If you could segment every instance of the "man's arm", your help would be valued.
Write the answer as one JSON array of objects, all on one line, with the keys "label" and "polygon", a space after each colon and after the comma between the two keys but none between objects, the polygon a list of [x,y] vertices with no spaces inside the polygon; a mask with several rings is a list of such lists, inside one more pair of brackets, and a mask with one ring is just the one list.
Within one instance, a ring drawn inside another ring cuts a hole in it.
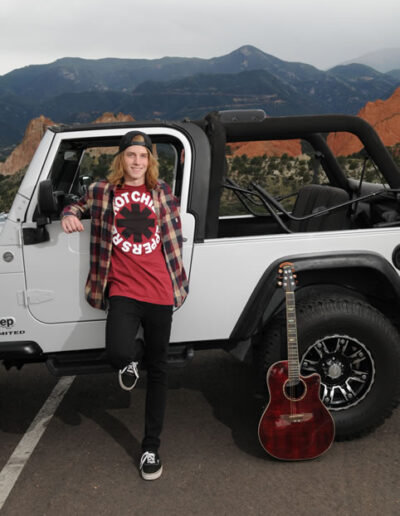
[{"label": "man's arm", "polygon": [[86,193],[79,201],[64,208],[61,215],[61,225],[65,233],[79,232],[84,231],[84,227],[80,220],[83,214],[88,210],[90,206],[91,192],[91,188],[89,187]]}]

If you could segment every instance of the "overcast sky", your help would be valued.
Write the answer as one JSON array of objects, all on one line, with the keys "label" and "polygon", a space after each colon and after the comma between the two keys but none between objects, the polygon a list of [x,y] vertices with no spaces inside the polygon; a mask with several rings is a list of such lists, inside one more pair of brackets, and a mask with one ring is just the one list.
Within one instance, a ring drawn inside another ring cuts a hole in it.
[{"label": "overcast sky", "polygon": [[0,75],[27,65],[48,63],[62,57],[100,58],[105,57],[136,58],[156,58],[171,56],[212,58],[226,54],[245,44],[250,44],[283,60],[305,62],[324,69],[378,49],[400,47],[400,0],[204,0],[200,1],[190,0],[0,0]]}]

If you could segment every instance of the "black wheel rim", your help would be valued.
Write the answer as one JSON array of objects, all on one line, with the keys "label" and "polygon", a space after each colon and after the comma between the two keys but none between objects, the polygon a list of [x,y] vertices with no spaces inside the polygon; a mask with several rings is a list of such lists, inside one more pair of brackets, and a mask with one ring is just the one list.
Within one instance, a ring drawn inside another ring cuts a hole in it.
[{"label": "black wheel rim", "polygon": [[345,410],[361,402],[370,390],[374,382],[375,374],[374,362],[370,352],[365,345],[353,337],[342,335],[331,335],[318,340],[306,349],[301,361],[301,374],[305,376],[317,372],[321,377],[321,399],[330,411]]}]

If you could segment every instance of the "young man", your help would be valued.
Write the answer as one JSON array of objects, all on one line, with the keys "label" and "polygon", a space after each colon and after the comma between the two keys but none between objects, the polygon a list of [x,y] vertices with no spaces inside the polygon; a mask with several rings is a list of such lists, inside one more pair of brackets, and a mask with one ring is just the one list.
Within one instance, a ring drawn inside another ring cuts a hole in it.
[{"label": "young man", "polygon": [[162,473],[162,465],[158,453],[166,403],[167,385],[167,350],[170,334],[173,306],[180,307],[188,292],[188,284],[182,261],[182,237],[178,203],[167,184],[158,178],[158,162],[154,155],[151,139],[146,133],[131,130],[121,138],[118,152],[112,164],[112,170],[106,181],[94,182],[80,201],[64,209],[61,224],[66,233],[84,230],[80,217],[89,210],[91,218],[90,270],[86,285],[86,299],[94,308],[107,309],[106,348],[112,363],[119,371],[119,380],[122,388],[130,390],[134,387],[138,378],[138,362],[142,358],[143,350],[136,338],[140,323],[144,330],[144,361],[147,371],[147,384],[144,434],[140,470],[142,478],[149,480],[157,479]]}]

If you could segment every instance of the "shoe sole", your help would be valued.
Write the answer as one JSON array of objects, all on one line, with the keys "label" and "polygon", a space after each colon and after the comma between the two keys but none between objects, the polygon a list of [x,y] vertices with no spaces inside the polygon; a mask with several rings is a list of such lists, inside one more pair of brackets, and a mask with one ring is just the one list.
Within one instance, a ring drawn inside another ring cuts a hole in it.
[{"label": "shoe sole", "polygon": [[144,480],[154,480],[158,479],[161,475],[163,470],[163,468],[161,465],[160,469],[153,473],[146,473],[141,470],[141,475]]}]

